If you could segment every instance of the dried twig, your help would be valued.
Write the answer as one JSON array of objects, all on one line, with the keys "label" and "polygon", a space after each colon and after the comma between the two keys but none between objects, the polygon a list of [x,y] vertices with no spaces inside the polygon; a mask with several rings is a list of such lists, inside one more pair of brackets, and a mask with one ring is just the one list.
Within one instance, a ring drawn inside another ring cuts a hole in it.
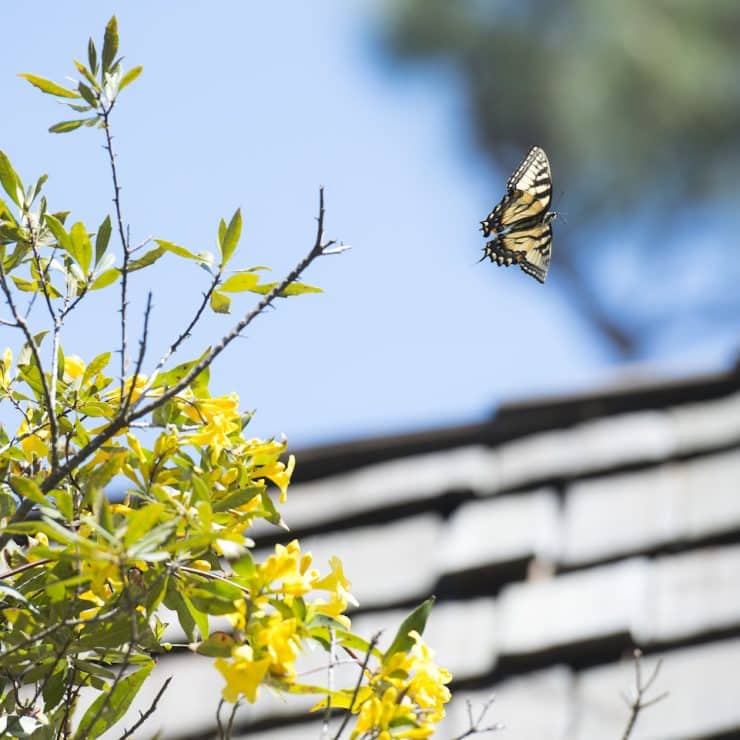
[{"label": "dried twig", "polygon": [[469,723],[469,728],[463,733],[455,737],[454,740],[461,740],[472,735],[498,731],[504,729],[504,725],[499,723],[483,727],[480,726],[485,718],[486,715],[495,701],[495,696],[491,696],[489,700],[485,702],[479,714],[477,719],[474,720],[472,702],[466,699],[466,704]]},{"label": "dried twig", "polygon": [[155,711],[162,696],[168,687],[173,677],[169,676],[166,680],[158,692],[149,708],[143,713],[139,712],[140,717],[133,726],[122,734],[119,740],[124,740],[129,737],[133,736],[134,731],[138,729]]},{"label": "dried twig", "polygon": [[633,653],[635,677],[635,682],[631,698],[622,693],[621,695],[630,710],[630,716],[626,727],[622,736],[622,740],[628,740],[635,726],[640,711],[654,705],[667,697],[669,692],[664,692],[651,699],[646,699],[646,695],[656,680],[663,661],[658,659],[652,672],[647,681],[643,682],[641,662],[642,650],[635,649]]}]

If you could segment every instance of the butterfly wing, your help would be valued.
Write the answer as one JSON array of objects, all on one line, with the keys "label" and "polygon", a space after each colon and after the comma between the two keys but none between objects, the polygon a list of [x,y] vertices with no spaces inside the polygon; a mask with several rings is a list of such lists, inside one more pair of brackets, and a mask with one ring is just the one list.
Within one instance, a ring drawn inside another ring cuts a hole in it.
[{"label": "butterfly wing", "polygon": [[551,170],[548,158],[543,149],[537,146],[533,146],[518,168],[512,174],[507,183],[507,192],[511,193],[518,191],[528,194],[539,203],[540,212],[546,212],[550,205],[552,196]]},{"label": "butterfly wing", "polygon": [[544,218],[551,203],[552,192],[550,164],[546,154],[540,147],[533,146],[519,166],[507,181],[507,191],[504,197],[481,223],[481,229],[485,237],[521,222]]},{"label": "butterfly wing", "polygon": [[551,258],[552,228],[548,219],[547,221],[511,231],[497,236],[486,244],[485,253],[492,261],[502,266],[508,266],[518,263],[524,272],[532,276],[540,282],[544,284]]}]

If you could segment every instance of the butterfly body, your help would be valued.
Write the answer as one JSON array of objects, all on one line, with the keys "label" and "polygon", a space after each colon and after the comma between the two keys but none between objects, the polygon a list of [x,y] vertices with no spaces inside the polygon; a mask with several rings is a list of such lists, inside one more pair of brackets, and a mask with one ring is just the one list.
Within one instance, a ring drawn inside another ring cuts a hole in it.
[{"label": "butterfly body", "polygon": [[551,172],[547,156],[542,148],[534,146],[508,180],[506,194],[481,224],[481,229],[485,238],[493,235],[493,239],[485,244],[484,255],[501,266],[519,265],[525,273],[544,283],[551,259],[552,230],[551,223],[556,217],[556,213],[549,211],[552,193]]}]

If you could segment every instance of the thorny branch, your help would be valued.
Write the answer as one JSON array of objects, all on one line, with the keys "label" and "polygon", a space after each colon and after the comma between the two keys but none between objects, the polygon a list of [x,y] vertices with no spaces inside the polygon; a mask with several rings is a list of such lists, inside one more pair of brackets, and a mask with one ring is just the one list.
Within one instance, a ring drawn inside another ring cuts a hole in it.
[{"label": "thorny branch", "polygon": [[[250,311],[176,384],[146,404],[141,405],[147,396],[143,392],[127,409],[123,408],[115,419],[65,462],[62,466],[52,470],[39,486],[42,493],[48,493],[108,440],[121,430],[155,410],[180,393],[228,347],[252,321],[265,311],[288,286],[297,281],[300,276],[318,256],[338,253],[347,248],[342,246],[330,249],[335,244],[334,240],[324,242],[324,192],[322,187],[319,192],[319,210],[315,243],[306,256],[274,288],[264,295],[254,308]],[[25,520],[34,505],[30,499],[23,499],[10,522],[14,523]],[[12,535],[6,532],[0,535],[0,549],[6,545]],[[0,283],[7,289],[7,282],[0,266]]]},{"label": "thorny branch", "polygon": [[113,139],[110,129],[110,117],[115,101],[107,103],[98,95],[106,141],[105,148],[108,154],[114,190],[113,200],[116,213],[117,228],[122,247],[123,256],[121,274],[121,324],[120,393],[120,406],[124,408],[124,382],[126,366],[127,335],[128,280],[130,255],[131,251],[124,227],[120,197],[121,187],[119,183],[116,162],[116,157],[113,147]]},{"label": "thorny branch", "polygon": [[665,699],[670,693],[666,691],[651,699],[646,699],[646,695],[657,678],[662,664],[660,658],[656,663],[654,668],[648,680],[643,682],[642,668],[641,664],[642,650],[637,649],[633,651],[635,680],[631,699],[622,693],[622,697],[630,710],[630,716],[621,740],[628,740],[634,728],[640,712],[645,709]]}]

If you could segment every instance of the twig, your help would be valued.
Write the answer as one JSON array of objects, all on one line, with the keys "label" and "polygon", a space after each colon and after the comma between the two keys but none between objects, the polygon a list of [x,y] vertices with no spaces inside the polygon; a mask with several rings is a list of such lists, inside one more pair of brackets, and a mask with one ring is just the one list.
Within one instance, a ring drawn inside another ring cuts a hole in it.
[{"label": "twig", "polygon": [[466,704],[469,723],[469,728],[462,734],[457,736],[452,740],[461,740],[474,734],[480,734],[489,732],[493,732],[505,729],[503,724],[497,723],[484,727],[480,727],[486,715],[495,701],[495,694],[484,704],[476,721],[473,717],[472,701],[466,699]]},{"label": "twig", "polygon": [[122,411],[124,415],[130,406],[136,387],[136,382],[142,367],[146,351],[150,315],[152,307],[152,293],[149,291],[144,316],[143,327],[135,369],[131,380],[131,384]]},{"label": "twig", "polygon": [[105,147],[108,153],[114,189],[114,195],[113,199],[116,215],[117,227],[122,247],[123,256],[121,274],[121,350],[120,379],[121,385],[119,402],[122,408],[124,404],[124,382],[126,366],[127,334],[127,301],[130,249],[123,222],[120,193],[121,189],[118,179],[115,154],[113,149],[112,136],[110,130],[110,115],[114,105],[114,101],[106,104],[100,95],[98,96],[106,141]]},{"label": "twig", "polygon": [[656,680],[662,664],[662,660],[658,659],[652,672],[647,681],[643,683],[641,662],[642,650],[635,649],[633,653],[635,676],[635,683],[631,700],[622,693],[622,697],[630,710],[630,716],[621,740],[628,740],[635,726],[640,711],[654,705],[668,696],[669,692],[664,692],[649,700],[645,699],[646,694]]},{"label": "twig", "polygon": [[370,657],[380,638],[381,632],[377,632],[371,639],[364,659],[360,669],[358,679],[354,689],[353,693],[343,720],[333,740],[339,740],[344,730],[349,722],[352,715],[352,710],[360,690],[365,671],[369,662]]},{"label": "twig", "polygon": [[[246,314],[180,381],[144,406],[136,407],[146,399],[143,394],[132,403],[130,413],[120,414],[106,427],[81,448],[60,467],[50,473],[39,486],[42,493],[48,493],[63,480],[92,453],[121,430],[155,410],[187,388],[198,375],[212,363],[223,350],[290,285],[295,282],[313,261],[324,253],[325,249],[333,245],[334,241],[324,242],[324,190],[320,187],[319,210],[315,243],[306,256],[295,266],[291,272],[259,301],[255,308]],[[11,519],[11,523],[25,520],[34,505],[30,499],[23,499]],[[0,535],[0,550],[6,545],[10,538],[10,534],[4,533]],[[0,280],[4,276],[0,268]]]},{"label": "twig", "polygon": [[157,363],[152,373],[148,382],[145,386],[144,393],[151,386],[159,372],[168,360],[177,350],[182,343],[190,336],[192,331],[200,319],[204,311],[207,306],[211,296],[221,278],[221,271],[215,275],[193,317],[188,325],[170,346]]},{"label": "twig", "polygon": [[136,723],[122,735],[119,740],[125,740],[125,738],[131,737],[134,731],[138,729],[155,711],[159,701],[169,685],[173,677],[169,676],[165,681],[147,711],[143,713],[139,711],[140,716]]}]

